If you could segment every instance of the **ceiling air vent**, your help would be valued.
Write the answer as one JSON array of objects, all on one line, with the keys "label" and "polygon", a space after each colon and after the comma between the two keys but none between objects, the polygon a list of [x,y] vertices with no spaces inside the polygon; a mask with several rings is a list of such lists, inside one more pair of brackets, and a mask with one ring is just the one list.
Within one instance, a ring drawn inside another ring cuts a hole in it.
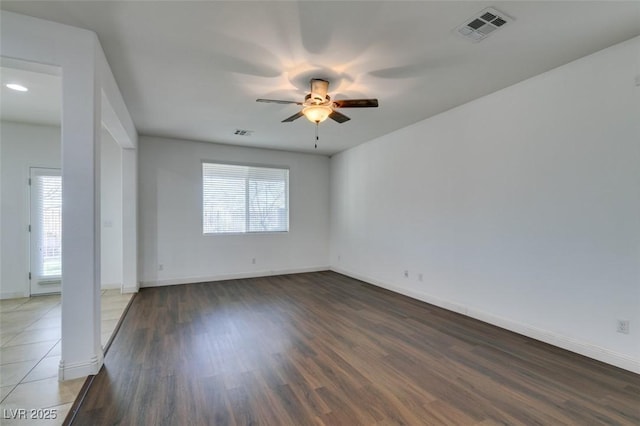
[{"label": "ceiling air vent", "polygon": [[250,135],[254,132],[251,130],[236,129],[234,133],[234,135],[245,136],[252,136]]},{"label": "ceiling air vent", "polygon": [[456,30],[462,36],[475,42],[481,41],[488,36],[508,23],[513,21],[514,19],[503,13],[493,8],[485,9],[475,16],[466,21],[463,25],[459,26]]}]

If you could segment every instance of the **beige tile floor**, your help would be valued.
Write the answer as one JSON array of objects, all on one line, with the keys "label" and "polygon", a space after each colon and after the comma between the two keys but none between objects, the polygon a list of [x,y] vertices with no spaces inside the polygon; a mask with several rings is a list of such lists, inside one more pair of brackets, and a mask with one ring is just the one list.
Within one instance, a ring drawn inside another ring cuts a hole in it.
[{"label": "beige tile floor", "polygon": [[[59,295],[14,299],[0,300],[0,425],[18,424],[61,425],[86,379],[82,378],[58,383],[58,367],[60,359],[60,326],[61,304]],[[120,290],[103,290],[101,297],[101,338],[103,347],[112,335],[118,322],[133,294],[120,294]],[[55,410],[56,418],[47,420],[34,420],[28,418],[33,414],[54,413],[46,410]],[[11,419],[21,413],[15,409],[26,409],[26,419]],[[30,409],[46,409],[42,412],[30,413]]]}]

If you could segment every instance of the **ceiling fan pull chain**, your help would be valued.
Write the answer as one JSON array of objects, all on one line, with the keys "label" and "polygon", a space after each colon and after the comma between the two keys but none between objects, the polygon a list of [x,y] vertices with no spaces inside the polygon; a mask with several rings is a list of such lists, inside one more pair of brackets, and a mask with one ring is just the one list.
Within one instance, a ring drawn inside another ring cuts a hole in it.
[{"label": "ceiling fan pull chain", "polygon": [[320,122],[316,121],[315,137],[316,141],[315,145],[315,149],[317,149],[317,145],[319,140],[318,131],[319,123]]}]

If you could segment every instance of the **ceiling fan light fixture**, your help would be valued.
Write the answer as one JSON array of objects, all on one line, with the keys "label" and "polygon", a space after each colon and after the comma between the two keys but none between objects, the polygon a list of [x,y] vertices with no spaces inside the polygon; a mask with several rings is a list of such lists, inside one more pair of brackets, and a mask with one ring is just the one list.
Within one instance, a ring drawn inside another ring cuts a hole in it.
[{"label": "ceiling fan light fixture", "polygon": [[311,79],[310,84],[311,90],[305,97],[304,102],[299,102],[288,100],[266,99],[256,99],[257,102],[284,104],[294,104],[303,106],[301,111],[281,121],[284,123],[293,122],[304,115],[311,123],[318,124],[329,118],[340,124],[348,121],[351,119],[336,109],[347,108],[367,108],[378,107],[378,100],[374,98],[370,99],[351,99],[332,101],[330,97],[327,93],[329,84],[328,80],[316,79]]},{"label": "ceiling fan light fixture", "polygon": [[310,105],[303,108],[302,112],[307,119],[313,123],[320,123],[326,120],[333,111],[331,107],[326,105]]}]

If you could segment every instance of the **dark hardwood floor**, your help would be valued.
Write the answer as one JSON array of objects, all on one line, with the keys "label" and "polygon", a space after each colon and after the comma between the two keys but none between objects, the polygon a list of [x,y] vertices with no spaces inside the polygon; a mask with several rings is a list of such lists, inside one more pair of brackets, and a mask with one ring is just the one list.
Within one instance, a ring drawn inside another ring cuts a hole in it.
[{"label": "dark hardwood floor", "polygon": [[121,424],[126,425],[353,425],[395,424],[416,425],[491,425],[500,424],[549,425],[640,424],[640,376],[331,272],[314,273],[145,289],[136,296],[107,354],[104,367],[94,380],[74,420],[73,425]]}]

